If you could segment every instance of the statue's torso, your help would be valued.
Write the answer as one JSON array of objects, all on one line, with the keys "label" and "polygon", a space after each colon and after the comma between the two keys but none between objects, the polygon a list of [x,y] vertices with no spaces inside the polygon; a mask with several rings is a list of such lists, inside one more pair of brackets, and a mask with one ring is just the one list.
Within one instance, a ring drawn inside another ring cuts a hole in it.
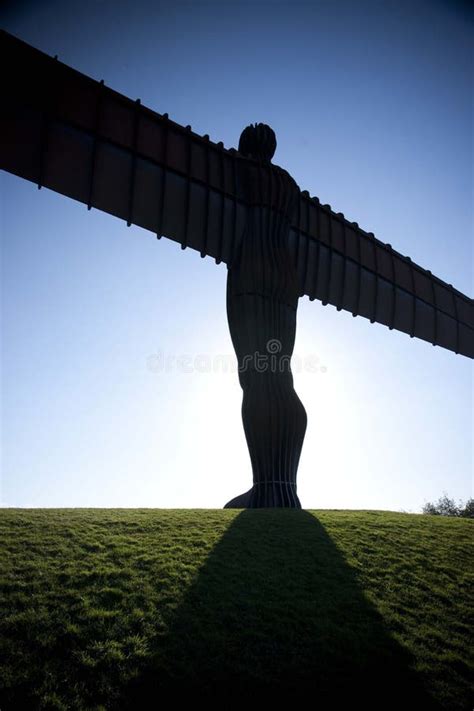
[{"label": "statue's torso", "polygon": [[227,292],[229,297],[246,294],[259,294],[267,298],[275,299],[296,309],[298,294],[296,271],[288,247],[289,230],[296,208],[299,191],[297,184],[285,170],[270,164],[258,167],[253,163],[242,162],[239,166],[238,178],[248,202],[246,228],[238,250],[229,266]]}]

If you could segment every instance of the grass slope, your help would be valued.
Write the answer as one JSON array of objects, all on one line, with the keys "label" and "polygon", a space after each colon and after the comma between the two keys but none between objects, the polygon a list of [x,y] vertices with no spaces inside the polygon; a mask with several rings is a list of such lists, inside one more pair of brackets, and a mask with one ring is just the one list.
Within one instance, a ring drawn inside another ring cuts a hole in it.
[{"label": "grass slope", "polygon": [[202,510],[6,509],[0,511],[1,570],[0,709],[143,709],[161,706],[162,694],[172,690],[175,699],[192,693],[195,698],[220,698],[220,705],[260,698],[303,699],[306,693],[318,708],[333,708],[336,702],[363,702],[363,708],[413,702],[420,709],[471,709],[469,681],[474,665],[469,650],[469,591],[472,587],[472,521],[377,511]]}]

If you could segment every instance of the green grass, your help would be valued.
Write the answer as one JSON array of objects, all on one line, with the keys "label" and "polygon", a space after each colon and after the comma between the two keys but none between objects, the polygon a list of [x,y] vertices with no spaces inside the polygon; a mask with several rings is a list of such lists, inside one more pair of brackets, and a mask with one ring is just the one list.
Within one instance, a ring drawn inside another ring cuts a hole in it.
[{"label": "green grass", "polygon": [[333,708],[336,702],[383,708],[391,701],[401,709],[412,702],[417,709],[472,709],[469,684],[474,667],[470,651],[473,521],[377,511],[200,510],[6,509],[0,511],[1,570],[0,589],[0,709],[161,709],[167,692],[172,691],[176,700],[187,695],[236,703],[258,698],[300,700],[306,696],[320,709]]}]

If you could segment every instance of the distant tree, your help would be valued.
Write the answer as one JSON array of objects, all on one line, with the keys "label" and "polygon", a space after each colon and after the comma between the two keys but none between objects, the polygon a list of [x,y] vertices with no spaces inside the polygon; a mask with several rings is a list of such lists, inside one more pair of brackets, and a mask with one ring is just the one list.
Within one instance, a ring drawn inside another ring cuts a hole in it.
[{"label": "distant tree", "polygon": [[434,503],[429,502],[424,505],[422,510],[424,514],[447,516],[452,516],[470,518],[474,518],[474,499],[469,498],[464,505],[461,500],[457,505],[453,499],[451,499],[445,494]]},{"label": "distant tree", "polygon": [[468,499],[463,510],[461,511],[460,515],[461,517],[470,518],[474,518],[474,498],[469,498],[471,499]]},{"label": "distant tree", "polygon": [[424,505],[422,510],[423,514],[434,515],[440,515],[440,513],[435,504],[429,502]]}]

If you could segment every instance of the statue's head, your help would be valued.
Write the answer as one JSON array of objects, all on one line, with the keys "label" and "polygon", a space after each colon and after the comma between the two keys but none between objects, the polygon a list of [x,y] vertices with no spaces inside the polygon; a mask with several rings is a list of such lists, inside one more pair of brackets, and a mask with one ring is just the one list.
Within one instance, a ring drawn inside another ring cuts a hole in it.
[{"label": "statue's head", "polygon": [[271,127],[262,123],[251,124],[244,129],[240,137],[238,151],[249,158],[260,159],[265,162],[270,162],[275,152],[277,144],[275,134]]}]

